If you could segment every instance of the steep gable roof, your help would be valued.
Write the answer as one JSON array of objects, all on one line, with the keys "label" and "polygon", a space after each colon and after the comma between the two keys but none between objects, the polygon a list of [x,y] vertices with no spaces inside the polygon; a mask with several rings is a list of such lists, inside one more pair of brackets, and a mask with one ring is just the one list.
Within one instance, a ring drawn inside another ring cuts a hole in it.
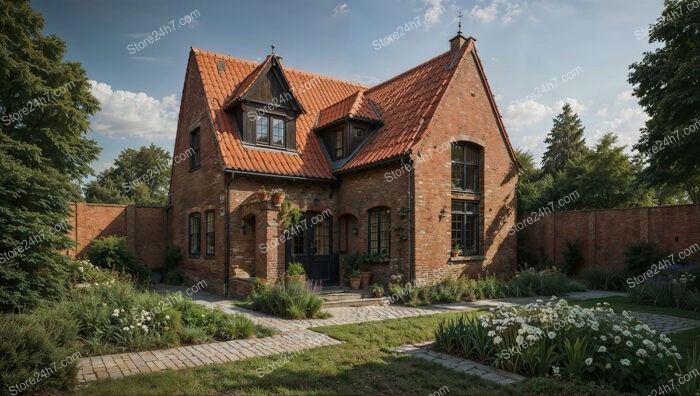
[{"label": "steep gable roof", "polygon": [[[469,38],[458,53],[445,52],[409,70],[371,88],[355,83],[339,80],[285,67],[282,71],[297,99],[307,112],[298,117],[296,125],[296,153],[254,148],[244,145],[232,115],[224,110],[233,102],[240,99],[260,76],[274,58],[270,55],[260,64],[245,60],[192,48],[191,55],[196,62],[226,168],[255,173],[330,180],[335,179],[331,166],[319,139],[312,131],[350,116],[376,122],[382,126],[369,136],[350,158],[336,171],[342,173],[406,155],[423,137],[453,76],[460,60],[473,49],[474,38]],[[491,102],[497,115],[499,127],[515,162],[515,156],[492,97]],[[492,95],[486,81],[488,95]],[[483,73],[479,62],[479,71]]]}]

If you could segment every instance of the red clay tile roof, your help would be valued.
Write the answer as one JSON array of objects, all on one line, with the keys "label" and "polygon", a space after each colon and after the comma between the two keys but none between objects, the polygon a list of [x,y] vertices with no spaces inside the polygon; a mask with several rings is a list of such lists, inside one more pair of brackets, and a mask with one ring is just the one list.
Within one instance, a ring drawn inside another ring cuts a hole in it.
[{"label": "red clay tile roof", "polygon": [[368,99],[363,92],[359,90],[350,96],[322,110],[319,115],[317,122],[316,129],[319,129],[325,126],[345,118],[357,118],[380,123],[383,121],[370,104]]},{"label": "red clay tile roof", "polygon": [[264,61],[259,65],[245,78],[239,83],[237,85],[235,89],[230,96],[224,103],[224,108],[227,108],[240,100],[245,93],[251,88],[254,83],[258,78],[271,60],[273,56],[268,55]]},{"label": "red clay tile roof", "polygon": [[[262,64],[192,48],[192,54],[195,59],[220,145],[222,157],[227,168],[257,173],[292,176],[319,179],[335,179],[319,139],[313,131],[315,127],[325,125],[351,115],[385,123],[376,132],[371,134],[355,154],[337,171],[346,171],[405,155],[423,136],[456,69],[456,61],[449,51],[369,89],[359,84],[335,79],[285,67],[284,72],[297,98],[307,112],[297,118],[296,135],[297,153],[258,149],[243,145],[232,115],[223,110],[225,101],[231,101],[244,94],[262,70],[269,57]],[[474,45],[471,37],[458,54],[460,58]],[[225,68],[220,72],[216,61],[225,62]]]}]

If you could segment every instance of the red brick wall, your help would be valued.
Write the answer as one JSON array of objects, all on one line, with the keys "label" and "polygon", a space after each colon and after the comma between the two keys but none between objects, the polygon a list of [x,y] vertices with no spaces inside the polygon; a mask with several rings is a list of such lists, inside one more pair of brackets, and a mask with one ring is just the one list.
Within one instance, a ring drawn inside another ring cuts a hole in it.
[{"label": "red brick wall", "polygon": [[130,247],[148,268],[155,268],[162,267],[165,244],[164,224],[164,209],[160,207],[137,207],[124,205],[92,204],[80,202],[73,205],[74,214],[69,220],[73,229],[69,232],[69,236],[78,243],[77,247],[68,252],[72,256],[84,257],[87,253],[93,240],[101,237],[112,236],[127,237]]},{"label": "red brick wall", "polygon": [[[523,243],[539,258],[546,257],[553,260],[557,266],[561,264],[566,241],[581,240],[585,267],[593,266],[618,269],[624,268],[624,249],[627,244],[641,239],[657,241],[662,249],[674,253],[681,251],[700,241],[700,205],[662,207],[556,212],[541,217],[538,221],[528,225],[520,232]],[[525,221],[528,216],[520,216],[520,222]]]},{"label": "red brick wall", "polygon": [[[496,113],[489,99],[484,79],[479,70],[474,54],[467,53],[458,65],[454,78],[438,108],[425,138],[413,151],[414,161],[418,161],[418,152],[424,158],[423,163],[417,166],[415,171],[416,257],[416,277],[434,281],[448,271],[456,275],[463,273],[471,274],[482,269],[492,272],[507,272],[515,269],[515,238],[508,235],[507,227],[515,222],[517,169],[508,149],[507,142],[501,133]],[[456,262],[448,267],[451,247],[451,199],[476,199],[480,201],[480,254],[484,256],[483,260]],[[482,147],[480,194],[456,194],[451,191],[451,152],[449,148],[450,141],[469,142]],[[443,219],[438,218],[442,207],[448,213]]]}]

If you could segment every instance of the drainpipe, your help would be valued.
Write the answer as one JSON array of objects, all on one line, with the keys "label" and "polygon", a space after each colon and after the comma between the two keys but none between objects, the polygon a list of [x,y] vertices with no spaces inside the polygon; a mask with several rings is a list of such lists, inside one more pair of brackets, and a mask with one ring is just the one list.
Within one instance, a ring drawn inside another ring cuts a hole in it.
[{"label": "drainpipe", "polygon": [[408,216],[408,259],[409,263],[408,270],[408,280],[414,280],[413,275],[415,274],[414,267],[415,266],[413,253],[414,229],[413,225],[415,205],[413,191],[414,176],[412,162],[410,157],[411,151],[409,150],[407,157],[409,165],[408,174],[408,187],[407,189],[409,205]]},{"label": "drainpipe", "polygon": [[230,188],[233,183],[235,175],[234,171],[226,170],[231,173],[231,177],[229,181],[226,185],[225,207],[226,213],[226,228],[225,247],[224,278],[224,296],[229,298],[230,284],[229,280],[230,278],[230,221],[231,223],[230,214]]}]

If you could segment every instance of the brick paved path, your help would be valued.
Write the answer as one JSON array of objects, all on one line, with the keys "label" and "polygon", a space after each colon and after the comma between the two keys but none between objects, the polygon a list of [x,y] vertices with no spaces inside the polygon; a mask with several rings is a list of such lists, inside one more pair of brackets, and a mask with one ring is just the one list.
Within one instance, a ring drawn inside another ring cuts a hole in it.
[{"label": "brick paved path", "polygon": [[[414,308],[395,305],[333,308],[325,309],[332,317],[328,319],[296,320],[287,320],[234,306],[232,301],[201,291],[191,297],[197,302],[212,308],[218,308],[231,314],[242,314],[258,324],[277,330],[280,334],[258,339],[239,340],[181,347],[162,350],[90,357],[81,360],[78,376],[79,383],[105,378],[118,378],[134,374],[155,372],[167,369],[175,370],[209,364],[222,363],[256,357],[273,355],[340,343],[340,341],[307,329],[312,327],[358,323],[384,320],[490,308],[502,304],[508,305],[525,304],[535,301],[537,298],[514,298],[498,300],[482,300],[474,302],[456,303]],[[644,321],[649,321],[650,327],[669,333],[699,326],[700,322],[687,319],[658,315],[634,313]],[[570,299],[588,299],[619,295],[621,293],[591,291],[566,295]],[[159,291],[166,292],[175,292],[183,289],[164,287]]]}]

